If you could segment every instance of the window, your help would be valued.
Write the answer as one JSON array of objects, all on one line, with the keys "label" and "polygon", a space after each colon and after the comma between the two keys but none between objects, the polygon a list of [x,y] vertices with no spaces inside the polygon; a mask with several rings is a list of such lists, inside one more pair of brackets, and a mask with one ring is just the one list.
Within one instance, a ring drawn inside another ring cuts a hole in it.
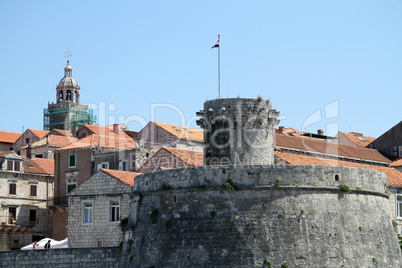
[{"label": "window", "polygon": [[86,224],[90,224],[92,223],[93,215],[93,207],[92,203],[84,203],[83,206],[83,223]]},{"label": "window", "polygon": [[18,161],[14,161],[14,171],[20,171],[20,162]]},{"label": "window", "polygon": [[399,148],[399,157],[402,157],[402,146],[397,147]]},{"label": "window", "polygon": [[397,218],[402,219],[402,195],[398,195],[397,198]]},{"label": "window", "polygon": [[9,194],[12,195],[16,195],[16,183],[12,182],[13,183],[9,183]]},{"label": "window", "polygon": [[76,188],[77,184],[75,183],[69,183],[67,186],[67,193],[68,193],[74,189]]},{"label": "window", "polygon": [[26,140],[26,144],[29,144],[30,140],[30,138],[28,138],[24,139]]},{"label": "window", "polygon": [[69,168],[71,168],[76,167],[76,156],[75,154],[71,154],[70,156],[69,154]]},{"label": "window", "polygon": [[391,146],[391,156],[398,156],[398,146]]},{"label": "window", "polygon": [[109,162],[100,162],[102,163],[98,164],[98,170],[103,169],[109,169]]},{"label": "window", "polygon": [[30,196],[37,196],[37,185],[35,185],[31,184],[30,187]]},{"label": "window", "polygon": [[119,220],[119,202],[117,201],[111,201],[110,204],[110,222],[118,222]]},{"label": "window", "polygon": [[13,161],[9,160],[7,160],[7,170],[12,171],[13,169]]},{"label": "window", "polygon": [[36,209],[30,209],[29,214],[29,221],[32,222],[36,222]]},{"label": "window", "polygon": [[16,212],[17,208],[15,207],[9,207],[8,216],[8,224],[15,225],[16,223]]},{"label": "window", "polygon": [[119,170],[126,171],[128,171],[128,162],[127,160],[123,160],[119,162]]}]

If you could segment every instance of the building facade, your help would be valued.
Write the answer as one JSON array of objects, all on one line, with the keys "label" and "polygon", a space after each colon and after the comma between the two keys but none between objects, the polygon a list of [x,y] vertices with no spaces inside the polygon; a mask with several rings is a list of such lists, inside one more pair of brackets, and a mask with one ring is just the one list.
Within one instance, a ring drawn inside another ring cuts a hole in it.
[{"label": "building facade", "polygon": [[52,232],[52,215],[48,208],[53,196],[53,178],[54,180],[53,168],[54,164],[52,160],[43,159],[33,160],[19,156],[13,152],[5,152],[0,154],[0,198],[1,202],[0,215],[0,250],[5,250],[18,249],[37,240],[51,236]]}]

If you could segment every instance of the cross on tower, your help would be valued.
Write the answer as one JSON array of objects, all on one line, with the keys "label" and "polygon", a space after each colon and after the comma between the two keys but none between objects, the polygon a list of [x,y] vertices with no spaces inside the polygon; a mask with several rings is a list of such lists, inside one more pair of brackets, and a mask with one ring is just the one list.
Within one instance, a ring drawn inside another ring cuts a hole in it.
[{"label": "cross on tower", "polygon": [[66,50],[65,56],[68,60],[69,61],[72,56],[72,54],[67,47]]}]

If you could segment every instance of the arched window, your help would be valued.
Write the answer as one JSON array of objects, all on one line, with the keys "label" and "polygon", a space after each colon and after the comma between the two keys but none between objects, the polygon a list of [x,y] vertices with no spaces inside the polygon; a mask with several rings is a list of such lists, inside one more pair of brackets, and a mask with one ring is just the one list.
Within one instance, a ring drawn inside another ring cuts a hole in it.
[{"label": "arched window", "polygon": [[63,102],[63,91],[59,91],[59,102]]},{"label": "arched window", "polygon": [[72,96],[71,91],[72,90],[67,90],[66,99],[67,101],[71,101]]}]

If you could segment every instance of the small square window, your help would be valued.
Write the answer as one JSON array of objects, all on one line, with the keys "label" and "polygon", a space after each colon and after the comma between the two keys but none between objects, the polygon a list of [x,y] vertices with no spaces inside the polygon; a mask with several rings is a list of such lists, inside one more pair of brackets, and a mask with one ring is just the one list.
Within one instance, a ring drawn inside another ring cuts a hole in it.
[{"label": "small square window", "polygon": [[28,143],[29,145],[30,139],[30,138],[26,138],[25,140],[27,145]]},{"label": "small square window", "polygon": [[75,184],[77,183],[70,183],[72,184],[68,184],[67,187],[67,193],[68,193],[74,189],[75,189],[77,185]]},{"label": "small square window", "polygon": [[70,168],[75,167],[76,167],[76,156],[75,154],[71,154],[70,156],[69,154],[69,166]]},{"label": "small square window", "polygon": [[30,196],[37,196],[37,185],[30,185]]},{"label": "small square window", "polygon": [[16,195],[16,183],[9,183],[9,194],[12,195]]},{"label": "small square window", "polygon": [[126,171],[128,171],[128,162],[127,160],[123,160],[119,162],[119,170]]}]

